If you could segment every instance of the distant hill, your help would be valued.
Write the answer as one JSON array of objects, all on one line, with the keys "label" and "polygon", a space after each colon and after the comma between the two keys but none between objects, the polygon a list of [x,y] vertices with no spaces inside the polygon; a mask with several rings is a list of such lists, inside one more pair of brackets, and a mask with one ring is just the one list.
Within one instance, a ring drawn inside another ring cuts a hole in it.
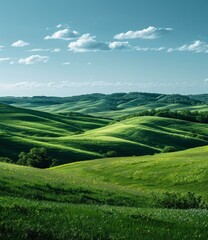
[{"label": "distant hill", "polygon": [[0,97],[0,102],[9,104],[20,107],[27,108],[35,109],[48,112],[55,113],[62,113],[77,112],[99,116],[114,118],[120,117],[130,113],[134,113],[136,111],[140,111],[154,109],[169,108],[173,110],[181,109],[198,110],[202,111],[208,109],[207,102],[208,104],[208,94],[198,95],[191,95],[183,96],[185,95],[174,94],[170,95],[166,94],[148,93],[132,92],[128,93],[100,94],[99,93],[68,97],[47,97],[43,96],[25,97]]}]

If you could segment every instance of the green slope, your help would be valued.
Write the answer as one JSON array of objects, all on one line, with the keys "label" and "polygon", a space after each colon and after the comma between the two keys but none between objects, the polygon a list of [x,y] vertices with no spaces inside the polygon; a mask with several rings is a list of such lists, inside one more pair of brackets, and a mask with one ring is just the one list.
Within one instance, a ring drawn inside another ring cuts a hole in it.
[{"label": "green slope", "polygon": [[186,192],[191,191],[202,196],[208,201],[207,185],[208,181],[208,163],[207,159],[208,147],[203,147],[179,152],[150,156],[106,159],[73,163],[50,169],[42,170],[8,164],[0,162],[0,239],[43,239],[99,239],[103,240],[110,239],[126,239],[130,240],[141,239],[196,239],[207,239],[207,231],[208,211],[191,209],[187,210],[155,209],[152,204],[152,193],[158,194],[164,191]]},{"label": "green slope", "polygon": [[94,158],[100,155],[86,151],[81,151],[75,148],[53,143],[53,141],[46,142],[43,138],[48,138],[55,139],[59,137],[68,136],[80,133],[86,131],[90,129],[98,128],[108,124],[109,120],[105,120],[103,119],[86,116],[72,116],[68,117],[42,112],[26,109],[18,108],[3,104],[0,104],[0,138],[1,142],[0,155],[3,156],[16,157],[20,151],[27,150],[32,147],[38,146],[41,147],[47,147],[50,153],[54,155],[54,157],[61,157],[62,159],[67,156],[70,150],[72,156],[76,159],[76,155],[80,155],[81,157],[77,159],[90,158]]},{"label": "green slope", "polygon": [[75,135],[74,136],[60,137],[55,140],[57,144],[60,143],[64,145],[75,147],[82,149],[98,152],[105,155],[107,152],[112,151],[115,156],[127,156],[152,154],[163,150],[165,146],[173,146],[176,150],[181,150],[193,147],[207,145],[208,143],[207,135],[208,131],[208,124],[193,123],[180,120],[157,117],[137,117],[129,119],[94,130],[88,131],[83,134]]},{"label": "green slope", "polygon": [[207,136],[208,130],[208,124],[195,123],[174,119],[158,117],[137,117],[121,121],[114,124],[108,125],[109,121],[102,119],[86,116],[71,116],[67,117],[31,110],[18,108],[0,104],[0,138],[1,142],[0,155],[11,157],[15,160],[19,152],[27,150],[33,147],[46,147],[51,157],[59,159],[63,163],[109,156],[127,156],[152,154],[162,151],[165,146],[172,146],[177,150],[181,150],[193,147],[208,145],[208,140]]},{"label": "green slope", "polygon": [[142,192],[148,195],[150,192],[173,191],[180,191],[184,192],[191,191],[204,196],[208,201],[208,194],[207,190],[208,180],[208,146],[200,147],[178,152],[170,153],[157,154],[153,156],[129,157],[104,159],[100,160],[94,160],[93,162],[87,161],[79,163],[73,163],[52,168],[47,171],[51,172],[52,171],[57,174],[63,173],[71,175],[70,177],[82,176],[90,182],[96,179],[95,184],[99,185],[99,183],[112,184],[119,188]]},{"label": "green slope", "polygon": [[86,198],[86,203],[110,203],[114,205],[113,200],[115,196],[118,205],[123,205],[151,206],[151,201],[145,201],[151,198],[151,192],[174,191],[185,192],[190,191],[203,195],[208,201],[208,193],[206,187],[208,183],[208,160],[207,162],[208,147],[200,147],[192,149],[173,153],[158,154],[151,156],[112,158],[90,161],[78,162],[64,165],[44,170],[4,163],[0,163],[0,193],[4,193],[4,196],[17,196],[32,199],[36,198],[36,195],[41,195],[42,200],[48,200],[66,202],[71,202],[82,201],[83,194]]}]

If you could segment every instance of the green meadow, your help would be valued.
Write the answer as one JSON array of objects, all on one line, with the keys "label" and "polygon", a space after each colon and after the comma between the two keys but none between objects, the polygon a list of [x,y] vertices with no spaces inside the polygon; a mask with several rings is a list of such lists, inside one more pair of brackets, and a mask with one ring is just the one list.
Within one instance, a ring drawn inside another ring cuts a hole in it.
[{"label": "green meadow", "polygon": [[[44,97],[24,98],[0,97],[0,129],[0,158],[10,158],[13,163],[0,162],[0,239],[11,240],[43,239],[58,240],[78,239],[89,240],[111,240],[124,239],[131,240],[174,239],[178,240],[201,239],[207,240],[208,234],[208,126],[205,120],[195,121],[159,116],[132,116],[127,114],[139,113],[145,110],[159,109],[167,109],[181,111],[185,109],[190,116],[192,111],[204,112],[208,109],[205,95],[191,96],[132,93],[126,94],[122,93],[109,95],[99,94],[86,95],[67,98],[48,98]],[[33,148],[45,148],[50,159],[55,159],[58,166],[42,169],[17,165],[18,156],[22,151],[27,152]]]},{"label": "green meadow", "polygon": [[207,146],[179,152],[149,156],[103,159],[91,161],[73,163],[44,170],[4,163],[0,164],[1,173],[0,178],[0,212],[0,225],[1,239],[25,239],[168,239],[206,239],[208,227],[208,209],[191,209],[187,210],[155,208],[152,194],[160,194],[165,191],[184,192],[190,191],[202,195],[204,199],[208,200],[208,195],[206,190],[208,170],[207,156],[208,150]]}]

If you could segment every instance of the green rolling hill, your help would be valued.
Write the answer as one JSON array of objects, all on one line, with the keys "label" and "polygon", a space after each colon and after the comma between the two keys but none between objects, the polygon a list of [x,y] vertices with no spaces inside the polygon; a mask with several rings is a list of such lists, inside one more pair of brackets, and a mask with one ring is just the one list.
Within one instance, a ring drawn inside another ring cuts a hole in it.
[{"label": "green rolling hill", "polygon": [[208,128],[207,124],[196,123],[174,119],[158,117],[148,117],[144,116],[127,119],[116,123],[109,124],[109,120],[82,115],[76,115],[64,116],[37,111],[18,108],[3,104],[0,104],[0,134],[1,144],[0,155],[9,157],[16,159],[18,154],[22,151],[28,150],[33,147],[46,147],[51,157],[58,159],[62,163],[91,159],[108,156],[127,156],[152,154],[163,151],[166,146],[171,146],[178,150],[183,150],[189,148],[206,145],[208,144],[208,137],[207,139]]},{"label": "green rolling hill", "polygon": [[142,193],[148,197],[150,192],[173,191],[180,191],[185,192],[190,191],[204,196],[208,201],[208,192],[205,190],[208,183],[208,161],[207,157],[208,153],[208,147],[206,146],[172,153],[164,153],[151,156],[129,157],[109,158],[98,160],[81,162],[74,163],[63,165],[49,169],[48,171],[57,174],[69,174],[71,178],[78,176],[83,176],[85,180],[90,182],[96,179],[94,186],[104,182],[107,186],[112,184],[120,189],[128,190],[138,194],[139,192]]},{"label": "green rolling hill", "polygon": [[208,201],[207,187],[208,181],[208,163],[207,158],[208,150],[207,146],[193,149],[178,152],[138,157],[113,158],[73,163],[44,170],[4,163],[0,163],[0,235],[2,239],[7,239],[12,236],[16,239],[62,239],[108,239],[118,239],[122,237],[126,239],[174,239],[206,239],[207,231],[208,211],[192,209],[187,210],[161,209],[155,208],[152,193],[157,194],[167,191],[171,191],[185,193],[189,191],[199,194]]},{"label": "green rolling hill", "polygon": [[[89,196],[94,196],[94,198],[86,200],[86,202],[93,203],[100,201],[104,203],[111,194],[119,194],[129,196],[129,204],[127,199],[127,205],[136,205],[144,207],[152,206],[150,201],[141,201],[147,199],[151,199],[151,192],[175,191],[184,192],[191,191],[203,195],[208,201],[208,195],[206,188],[208,181],[207,177],[208,173],[208,160],[207,162],[208,146],[200,147],[173,153],[163,153],[150,156],[130,157],[108,158],[91,161],[86,161],[67,164],[43,170],[29,167],[19,166],[14,164],[0,163],[0,168],[1,172],[0,179],[0,193],[4,193],[5,196],[23,196],[29,199],[35,198],[34,192],[43,194],[42,198],[46,200],[50,196],[52,201],[56,201],[56,188],[57,190],[57,200],[69,202],[77,198],[80,193],[84,193]],[[63,196],[69,194],[69,198]],[[69,189],[74,189],[74,197],[72,190]],[[75,192],[78,188],[80,191]]]},{"label": "green rolling hill", "polygon": [[[174,239],[178,240],[185,239],[207,239],[208,209],[169,209],[156,205],[154,196],[160,196],[165,192],[173,192],[179,194],[185,194],[189,192],[202,197],[204,201],[208,203],[208,194],[206,190],[208,182],[208,163],[207,159],[208,149],[208,124],[156,116],[139,116],[119,119],[119,117],[149,109],[186,109],[203,111],[207,109],[206,100],[207,95],[203,95],[204,102],[200,100],[201,96],[195,97],[177,95],[173,96],[156,94],[145,94],[137,93],[125,94],[121,93],[109,95],[98,94],[73,97],[69,98],[49,98],[45,97],[23,98],[5,98],[6,104],[0,104],[0,156],[9,157],[16,161],[19,153],[35,147],[46,147],[49,156],[59,161],[60,166],[47,169],[39,169],[0,162],[0,239],[6,240],[15,239],[19,240],[28,239],[47,239],[56,240],[81,239],[85,240],[98,239],[102,240],[113,239],[127,239],[131,240],[140,239]],[[162,153],[167,146],[180,151],[169,153]],[[86,115],[90,113],[95,116]],[[13,106],[22,106],[23,108]]]},{"label": "green rolling hill", "polygon": [[50,154],[54,155],[54,157],[61,157],[62,159],[67,156],[69,151],[76,160],[76,155],[80,155],[82,159],[85,158],[89,159],[99,157],[99,155],[92,152],[85,151],[81,151],[72,147],[64,146],[60,144],[56,144],[50,141],[46,142],[43,138],[55,139],[59,137],[68,136],[84,132],[90,129],[101,127],[108,124],[109,120],[105,119],[97,118],[81,115],[67,117],[43,112],[26,109],[18,108],[4,104],[0,104],[0,138],[1,142],[0,155],[9,157],[16,158],[19,152],[30,149],[32,147],[45,147],[49,149]]}]

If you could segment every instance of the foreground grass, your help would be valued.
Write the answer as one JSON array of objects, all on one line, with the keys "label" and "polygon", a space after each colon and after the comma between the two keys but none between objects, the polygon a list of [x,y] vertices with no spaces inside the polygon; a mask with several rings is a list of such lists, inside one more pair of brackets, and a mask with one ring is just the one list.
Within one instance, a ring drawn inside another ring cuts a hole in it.
[{"label": "foreground grass", "polygon": [[20,199],[5,199],[0,198],[0,239],[15,239],[19,240],[30,239],[59,239],[63,240],[74,239],[94,239],[98,240],[119,239],[126,239],[130,240],[141,239],[147,240],[154,239],[207,239],[208,223],[208,210],[177,210],[155,209],[147,209],[120,207],[88,205],[59,204],[55,203],[47,202],[28,201]]}]

